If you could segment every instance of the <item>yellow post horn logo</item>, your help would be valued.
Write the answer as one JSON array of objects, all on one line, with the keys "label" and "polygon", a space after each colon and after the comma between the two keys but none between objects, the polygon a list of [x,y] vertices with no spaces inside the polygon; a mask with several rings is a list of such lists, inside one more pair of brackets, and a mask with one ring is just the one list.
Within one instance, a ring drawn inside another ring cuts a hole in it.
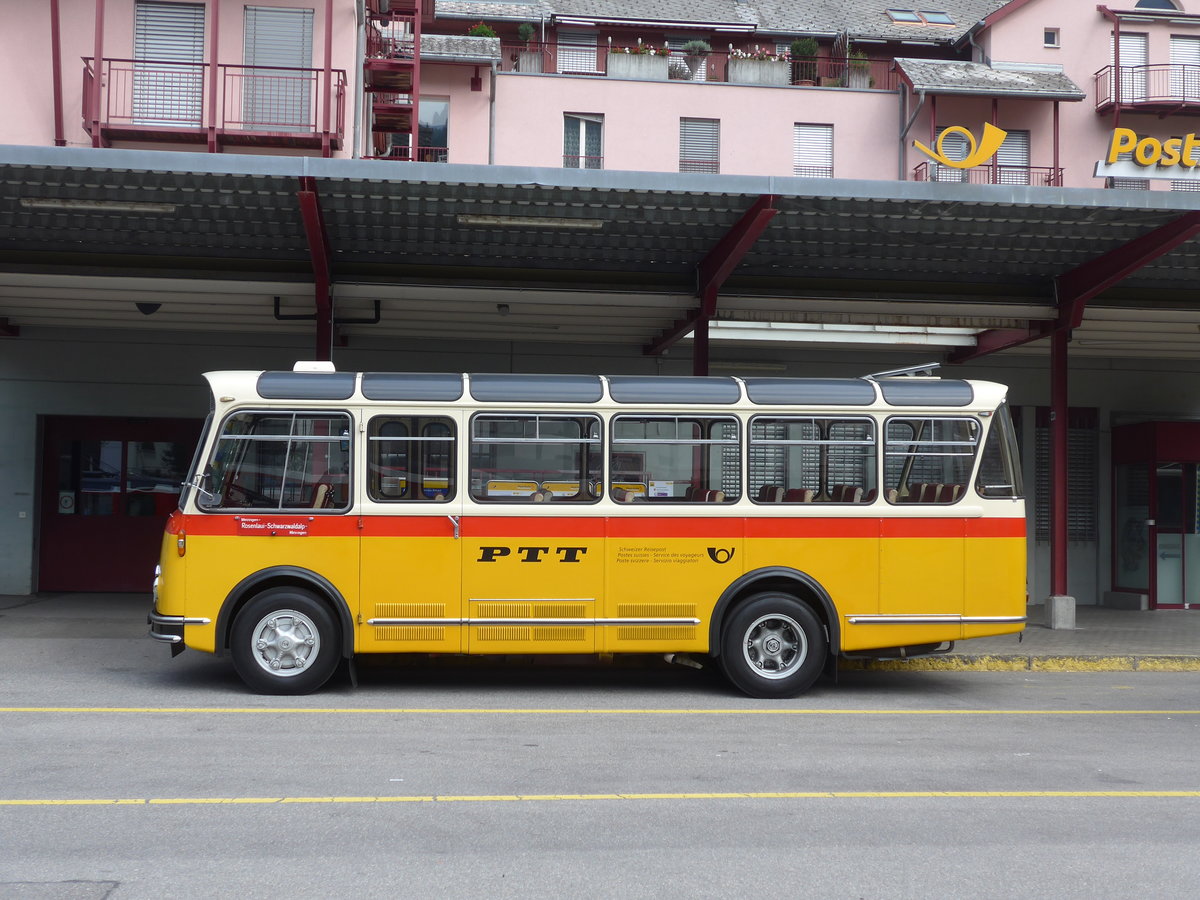
[{"label": "yellow post horn logo", "polygon": [[[921,142],[913,140],[914,146],[940,164],[957,169],[967,169],[984,163],[996,153],[1007,136],[1007,132],[988,123],[984,123],[982,139],[977,143],[975,138],[969,130],[962,126],[953,126],[945,128],[938,137],[935,144],[936,150],[932,150]],[[952,133],[963,134],[968,144],[968,154],[961,160],[948,159],[943,150],[943,141]]]}]

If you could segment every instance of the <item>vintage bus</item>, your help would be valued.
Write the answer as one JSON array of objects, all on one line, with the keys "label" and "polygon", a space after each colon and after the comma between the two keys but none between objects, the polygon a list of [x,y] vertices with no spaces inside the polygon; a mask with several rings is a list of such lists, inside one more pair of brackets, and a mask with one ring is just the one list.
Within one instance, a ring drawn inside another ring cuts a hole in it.
[{"label": "vintage bus", "polygon": [[1015,436],[1002,385],[896,372],[857,378],[707,377],[339,372],[327,363],[298,363],[294,370],[209,372],[213,406],[177,509],[168,522],[155,581],[150,633],[177,653],[186,647],[229,657],[250,689],[267,693],[311,693],[354,654],[666,654],[717,661],[734,686],[754,697],[791,697],[803,691],[840,656],[891,657],[937,652],[962,639],[1019,632],[1025,623],[1025,517]]}]

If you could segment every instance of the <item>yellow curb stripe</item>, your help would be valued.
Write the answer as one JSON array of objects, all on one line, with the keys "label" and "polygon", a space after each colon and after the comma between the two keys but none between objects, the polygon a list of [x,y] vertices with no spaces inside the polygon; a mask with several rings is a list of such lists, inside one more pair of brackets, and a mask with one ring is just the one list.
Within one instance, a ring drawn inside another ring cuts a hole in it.
[{"label": "yellow curb stripe", "polygon": [[963,709],[801,708],[457,708],[339,708],[265,707],[258,708],[184,707],[0,707],[0,713],[75,714],[124,714],[307,715],[514,715],[537,716],[555,715],[578,716],[930,716],[1177,716],[1200,715],[1200,709]]},{"label": "yellow curb stripe", "polygon": [[68,798],[64,799],[0,799],[0,807],[89,806],[239,805],[308,804],[448,803],[508,803],[675,800],[785,800],[808,799],[1010,799],[1068,798],[1083,799],[1200,799],[1200,790],[1086,791],[1024,790],[1002,791],[967,790],[963,791],[813,791],[791,792],[655,792],[651,793],[452,795],[290,797],[167,798],[119,799]]},{"label": "yellow curb stripe", "polygon": [[1119,655],[1103,656],[984,655],[975,656],[925,656],[903,660],[869,660],[847,659],[839,661],[839,669],[845,671],[979,671],[992,672],[1015,671],[1067,672],[1185,672],[1200,671],[1200,657],[1186,656],[1156,656],[1146,657]]}]

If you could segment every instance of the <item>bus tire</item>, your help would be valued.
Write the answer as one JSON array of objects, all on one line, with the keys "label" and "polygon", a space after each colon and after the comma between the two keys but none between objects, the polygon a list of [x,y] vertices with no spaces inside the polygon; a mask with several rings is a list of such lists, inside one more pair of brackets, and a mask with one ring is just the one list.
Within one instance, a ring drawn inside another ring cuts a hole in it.
[{"label": "bus tire", "polygon": [[797,696],[811,686],[822,671],[828,651],[823,625],[809,606],[787,593],[770,592],[753,595],[735,608],[723,629],[720,658],[723,670],[731,683],[749,696],[759,698],[785,698]]},{"label": "bus tire", "polygon": [[266,694],[290,695],[311,693],[324,685],[335,671],[340,658],[340,637],[338,624],[329,607],[308,591],[292,587],[278,587],[267,590],[248,601],[235,617],[230,637],[230,653],[237,673],[253,691]]}]

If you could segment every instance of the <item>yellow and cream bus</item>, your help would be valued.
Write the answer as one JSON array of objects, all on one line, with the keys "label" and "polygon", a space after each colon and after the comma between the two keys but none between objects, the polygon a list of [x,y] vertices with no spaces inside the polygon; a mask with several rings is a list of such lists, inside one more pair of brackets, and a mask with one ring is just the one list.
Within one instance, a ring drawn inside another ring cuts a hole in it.
[{"label": "yellow and cream bus", "polygon": [[229,656],[249,688],[268,693],[306,693],[322,687],[342,660],[358,654],[666,654],[714,658],[734,685],[753,697],[791,697],[803,691],[840,656],[891,657],[942,651],[961,639],[1018,632],[1025,623],[1025,519],[1016,443],[1002,384],[894,373],[857,378],[705,377],[337,372],[327,363],[299,363],[294,371],[226,371],[207,374],[213,406],[178,508],[168,522],[155,583],[150,635],[173,646]]}]

